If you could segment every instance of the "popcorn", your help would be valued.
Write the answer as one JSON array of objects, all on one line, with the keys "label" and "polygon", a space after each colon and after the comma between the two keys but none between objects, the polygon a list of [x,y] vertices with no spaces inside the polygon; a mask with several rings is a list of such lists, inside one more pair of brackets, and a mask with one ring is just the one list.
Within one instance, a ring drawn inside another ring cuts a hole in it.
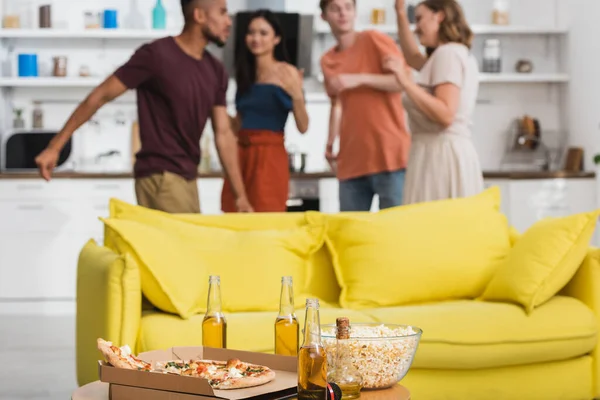
[{"label": "popcorn", "polygon": [[[399,382],[409,370],[420,339],[420,331],[409,327],[391,327],[383,325],[351,325],[350,338],[345,344],[354,364],[362,374],[363,380],[363,387],[367,389],[380,389],[389,387]],[[335,327],[326,326],[322,332],[322,339],[327,355],[329,370],[333,370],[336,350]]]}]

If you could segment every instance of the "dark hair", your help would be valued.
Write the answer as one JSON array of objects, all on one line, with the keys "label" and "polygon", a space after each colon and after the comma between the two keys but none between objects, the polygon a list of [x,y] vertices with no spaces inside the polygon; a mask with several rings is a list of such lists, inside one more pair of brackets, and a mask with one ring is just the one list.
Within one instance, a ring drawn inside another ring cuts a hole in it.
[{"label": "dark hair", "polygon": [[[321,10],[322,13],[325,13],[326,8],[328,7],[332,0],[320,0],[319,6]],[[353,0],[353,1],[356,6],[356,0]]]},{"label": "dark hair", "polygon": [[185,22],[186,20],[187,23],[191,16],[191,10],[193,9],[192,5],[197,2],[195,1],[197,0],[181,0],[181,6]]},{"label": "dark hair", "polygon": [[245,42],[245,37],[248,32],[250,24],[256,19],[261,18],[265,20],[273,29],[276,37],[280,37],[280,41],[274,49],[274,56],[277,61],[289,62],[289,57],[285,43],[285,39],[282,27],[277,17],[272,11],[264,9],[260,9],[249,15],[247,24],[244,28],[245,33],[241,38],[242,42],[239,47],[238,53],[236,59],[236,74],[237,92],[236,97],[246,92],[256,81],[256,58],[249,49]]},{"label": "dark hair", "polygon": [[444,12],[444,20],[441,22],[439,30],[439,40],[445,43],[459,43],[464,45],[470,49],[471,48],[474,34],[467,22],[461,5],[455,0],[424,0],[418,5],[422,5],[434,12]]}]

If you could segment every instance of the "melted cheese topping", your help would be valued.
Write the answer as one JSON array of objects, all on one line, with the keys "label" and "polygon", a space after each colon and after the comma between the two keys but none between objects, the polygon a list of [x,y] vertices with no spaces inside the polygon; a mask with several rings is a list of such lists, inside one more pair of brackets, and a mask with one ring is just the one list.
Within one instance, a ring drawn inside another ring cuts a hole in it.
[{"label": "melted cheese topping", "polygon": [[214,365],[209,365],[207,368],[207,372],[210,374],[214,374],[217,370],[217,367]]},{"label": "melted cheese topping", "polygon": [[232,378],[239,378],[243,377],[242,373],[237,369],[232,367],[232,368],[229,369],[229,376]]}]

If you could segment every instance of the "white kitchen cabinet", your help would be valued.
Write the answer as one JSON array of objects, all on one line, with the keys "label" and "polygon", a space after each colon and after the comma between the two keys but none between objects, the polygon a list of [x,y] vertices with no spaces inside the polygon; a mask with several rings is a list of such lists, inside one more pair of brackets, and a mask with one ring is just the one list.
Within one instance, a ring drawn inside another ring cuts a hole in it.
[{"label": "white kitchen cabinet", "polygon": [[321,179],[319,182],[320,211],[324,213],[335,213],[339,212],[339,198],[338,193],[339,183],[337,179],[333,178],[329,178],[325,179]]},{"label": "white kitchen cabinet", "polygon": [[133,179],[55,179],[49,183],[35,179],[6,179],[0,181],[0,299],[46,299],[51,300],[75,298],[75,290],[77,259],[83,245],[91,238],[101,243],[103,239],[103,226],[97,217],[108,217],[110,198],[117,198],[135,205],[135,197]]},{"label": "white kitchen cabinet", "polygon": [[221,208],[221,196],[224,180],[220,178],[210,178],[212,179],[203,178],[198,180],[198,187],[200,199],[200,205],[202,214],[213,215],[222,213]]},{"label": "white kitchen cabinet", "polygon": [[549,179],[547,180],[515,180],[510,183],[510,215],[509,220],[514,227],[522,233],[537,221],[546,217],[558,217],[590,211],[597,209],[595,179]]},{"label": "white kitchen cabinet", "polygon": [[494,186],[498,187],[500,189],[501,197],[501,205],[500,209],[503,214],[509,218],[510,216],[510,196],[511,180],[507,179],[484,179],[484,188],[487,189]]},{"label": "white kitchen cabinet", "polygon": [[27,233],[20,232],[11,234],[0,234],[0,298],[7,300],[42,300],[75,299],[77,260],[82,247],[89,238],[82,235],[74,235],[68,232],[33,232]]}]

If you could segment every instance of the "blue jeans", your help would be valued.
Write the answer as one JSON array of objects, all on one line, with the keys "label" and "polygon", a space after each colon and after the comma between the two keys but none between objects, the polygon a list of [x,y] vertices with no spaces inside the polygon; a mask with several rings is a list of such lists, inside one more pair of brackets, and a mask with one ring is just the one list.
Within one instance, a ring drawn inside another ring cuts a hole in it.
[{"label": "blue jeans", "polygon": [[370,211],[375,194],[379,196],[379,208],[383,209],[402,205],[404,181],[405,179],[405,169],[396,171],[390,172],[384,172],[352,179],[340,181],[339,186],[339,191],[340,211],[344,212],[355,211]]}]

